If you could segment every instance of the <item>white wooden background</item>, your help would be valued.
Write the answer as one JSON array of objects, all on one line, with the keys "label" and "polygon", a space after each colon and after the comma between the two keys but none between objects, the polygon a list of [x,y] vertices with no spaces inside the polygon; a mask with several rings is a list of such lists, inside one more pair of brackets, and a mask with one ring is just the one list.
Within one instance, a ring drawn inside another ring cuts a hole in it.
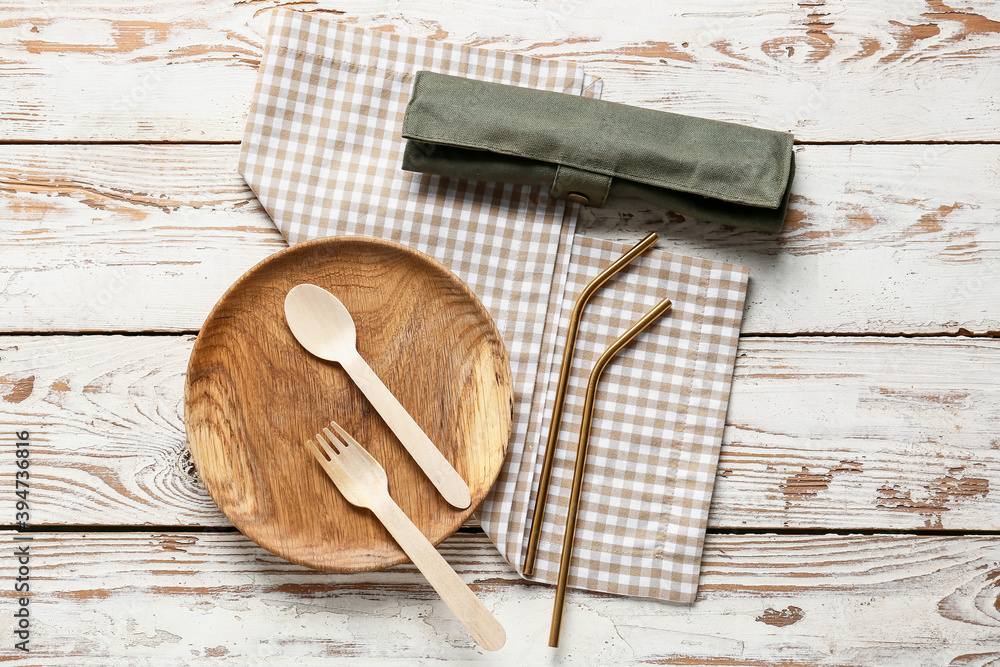
[{"label": "white wooden background", "polygon": [[[427,663],[736,665],[1000,665],[1000,138],[1000,2],[946,0],[653,3],[645,0],[351,1],[108,0],[4,3],[0,6],[0,453],[1,567],[0,660],[20,665],[260,665],[268,658],[301,665]],[[690,607],[571,591],[560,650],[546,648],[552,590],[520,581],[473,524],[443,544],[442,551],[508,627],[508,646],[497,655],[476,648],[412,566],[350,577],[309,571],[275,558],[232,530],[205,492],[187,455],[180,392],[187,355],[208,309],[239,274],[285,244],[234,169],[270,9],[281,4],[368,27],[584,62],[605,80],[605,99],[795,132],[798,170],[786,230],[778,236],[706,226],[654,209],[588,212],[580,224],[585,233],[629,240],[655,228],[665,248],[750,265],[752,279],[698,601]],[[32,653],[13,650],[13,431],[32,431]]]}]

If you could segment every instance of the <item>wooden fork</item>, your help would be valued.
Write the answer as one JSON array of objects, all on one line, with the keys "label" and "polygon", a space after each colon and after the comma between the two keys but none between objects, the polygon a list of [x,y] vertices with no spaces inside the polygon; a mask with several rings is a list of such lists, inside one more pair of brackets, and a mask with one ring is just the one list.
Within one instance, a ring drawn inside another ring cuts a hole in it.
[{"label": "wooden fork", "polygon": [[305,443],[345,498],[352,504],[372,511],[480,646],[492,652],[504,646],[506,636],[503,627],[463,581],[389,495],[387,475],[381,465],[353,438],[334,421],[329,424],[337,434],[326,428]]}]

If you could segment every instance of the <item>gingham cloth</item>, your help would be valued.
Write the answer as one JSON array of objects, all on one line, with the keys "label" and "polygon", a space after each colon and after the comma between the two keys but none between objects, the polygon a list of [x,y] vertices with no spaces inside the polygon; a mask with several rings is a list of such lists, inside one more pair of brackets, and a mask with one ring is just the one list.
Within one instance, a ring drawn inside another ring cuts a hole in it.
[{"label": "gingham cloth", "polygon": [[[529,505],[562,350],[558,312],[571,305],[580,286],[629,245],[574,238],[575,215],[538,188],[447,179],[402,171],[400,128],[415,72],[426,70],[575,94],[599,95],[600,83],[575,64],[360,29],[306,13],[278,10],[274,13],[240,154],[240,171],[290,245],[321,236],[355,234],[393,239],[439,259],[471,287],[494,318],[510,353],[514,384],[514,431],[499,479],[481,509],[482,526],[505,557],[520,570],[526,539]],[[701,351],[701,328],[664,330],[664,337],[648,336],[628,355],[645,354],[640,366],[614,364],[607,372],[590,442],[597,468],[589,466],[577,548],[582,567],[569,580],[573,586],[679,600],[692,600],[724,417],[742,305],[728,290],[730,274],[745,277],[745,272],[717,263],[683,260],[655,251],[646,258],[651,271],[628,269],[635,282],[595,297],[587,318],[598,317],[602,299],[619,299],[624,307],[594,330],[584,325],[580,345],[601,346],[604,333],[611,341],[647,303],[646,292],[672,297],[677,324],[683,272],[671,273],[674,267],[698,267],[699,307],[725,303],[735,315],[713,336],[710,353]],[[605,453],[633,442],[659,456],[633,462],[654,472],[641,476],[641,497],[681,498],[678,518],[658,499],[645,519],[631,511],[623,525],[620,506],[633,493],[616,481],[623,473]],[[682,555],[683,581],[669,568],[656,575],[630,546],[624,560],[609,561],[593,554],[591,545],[602,541],[601,507],[607,507],[609,538],[631,546],[641,532],[643,547],[656,564]],[[562,528],[547,523],[536,569],[540,579],[552,582]],[[695,438],[690,447],[682,430],[676,450],[665,429],[674,423],[663,408],[680,409],[695,422],[678,421]],[[717,355],[724,378],[701,390],[703,354]],[[550,498],[553,511],[563,502],[565,457],[559,457]],[[567,411],[563,446],[575,450],[574,415]],[[597,504],[590,494],[597,488],[616,493]],[[580,347],[577,363],[592,364],[589,348]],[[631,395],[637,386],[655,392],[646,400]],[[573,388],[589,374],[589,367],[576,369]],[[681,389],[671,384],[677,372],[689,383]],[[667,461],[674,471],[659,469],[653,461]],[[630,380],[633,369],[651,374]],[[577,398],[570,397],[567,410],[576,410]],[[628,538],[615,537],[635,524]],[[705,310],[690,319],[710,317]],[[684,351],[676,366],[674,351]],[[615,403],[625,398],[623,412]]]},{"label": "gingham cloth", "polygon": [[[587,385],[597,359],[613,341],[665,297],[672,299],[673,307],[620,352],[603,372],[596,400],[569,580],[570,587],[693,603],[696,594],[701,556],[725,421],[749,270],[735,265],[677,255],[654,249],[640,256],[598,290],[588,303],[579,330],[536,561],[535,580],[556,583]],[[627,250],[629,245],[579,236],[574,241],[558,336],[564,342],[575,298],[590,280]],[[530,504],[517,493],[495,489],[495,495],[506,494],[502,501],[529,512],[533,506],[558,375],[553,368],[546,393],[544,437],[525,455],[520,474],[531,486]]]}]

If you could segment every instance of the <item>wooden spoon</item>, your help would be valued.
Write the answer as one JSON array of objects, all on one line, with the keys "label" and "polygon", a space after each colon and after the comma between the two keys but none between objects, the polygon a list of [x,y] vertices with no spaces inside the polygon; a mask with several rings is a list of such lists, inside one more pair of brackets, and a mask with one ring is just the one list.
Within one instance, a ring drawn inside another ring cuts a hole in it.
[{"label": "wooden spoon", "polygon": [[305,283],[293,287],[286,296],[284,306],[286,320],[294,336],[305,349],[320,358],[337,362],[342,366],[447,502],[460,509],[468,508],[472,500],[468,485],[360,355],[356,346],[356,327],[351,314],[339,299],[328,291],[316,285]]}]

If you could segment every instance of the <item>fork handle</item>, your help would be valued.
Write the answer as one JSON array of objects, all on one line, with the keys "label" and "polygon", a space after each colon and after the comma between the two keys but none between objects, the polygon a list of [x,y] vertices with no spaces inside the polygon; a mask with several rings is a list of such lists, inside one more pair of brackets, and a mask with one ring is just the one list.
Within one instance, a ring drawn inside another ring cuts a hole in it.
[{"label": "fork handle", "polygon": [[471,505],[471,495],[468,485],[362,357],[356,353],[342,359],[340,363],[422,470],[448,503],[462,510]]},{"label": "fork handle", "polygon": [[394,501],[389,498],[384,502],[376,504],[371,508],[395,540],[480,646],[489,651],[498,650],[505,644],[506,636],[504,628]]}]

